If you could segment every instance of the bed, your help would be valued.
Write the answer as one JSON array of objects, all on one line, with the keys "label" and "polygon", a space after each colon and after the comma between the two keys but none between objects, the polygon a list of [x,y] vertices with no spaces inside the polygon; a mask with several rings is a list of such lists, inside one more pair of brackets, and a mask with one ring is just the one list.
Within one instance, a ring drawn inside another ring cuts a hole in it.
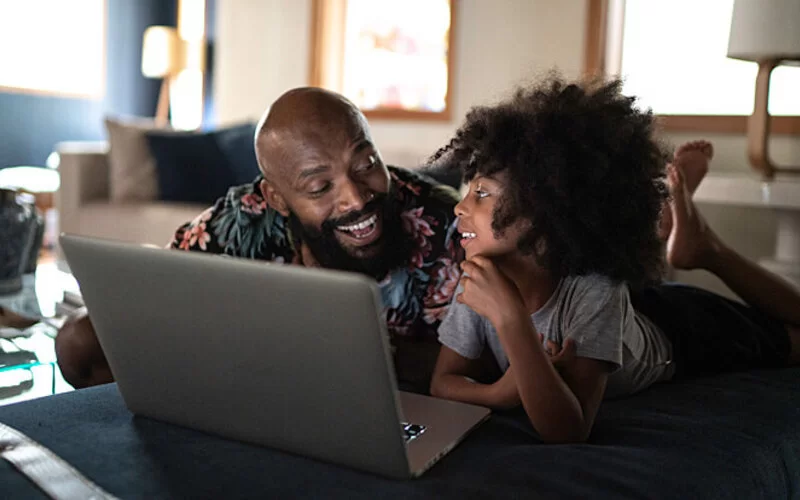
[{"label": "bed", "polygon": [[[132,415],[125,407],[114,383],[0,408],[0,422],[13,426],[54,451],[108,491],[123,498],[227,497],[312,498],[621,498],[800,498],[800,368],[726,374],[697,380],[659,384],[631,398],[603,403],[589,443],[574,445],[542,445],[522,412],[496,413],[455,450],[420,479],[405,481],[390,480],[253,445],[231,441]],[[39,494],[36,488],[4,461],[0,465],[0,480],[4,497],[31,498]]]}]

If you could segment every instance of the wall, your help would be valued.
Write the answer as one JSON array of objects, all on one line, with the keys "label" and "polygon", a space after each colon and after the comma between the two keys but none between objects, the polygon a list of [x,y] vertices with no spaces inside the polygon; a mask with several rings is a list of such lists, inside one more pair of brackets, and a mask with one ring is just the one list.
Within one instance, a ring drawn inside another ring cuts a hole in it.
[{"label": "wall", "polygon": [[106,113],[145,116],[153,116],[160,85],[158,81],[146,79],[141,75],[141,57],[142,35],[147,26],[155,24],[176,25],[176,0],[107,0],[107,74],[105,95],[102,99],[92,100],[7,92],[0,92],[0,167],[19,165],[43,165],[55,143],[65,140],[97,140],[105,137],[103,118]]},{"label": "wall", "polygon": [[[578,75],[582,66],[587,0],[459,0],[456,23],[456,74],[454,82],[454,121],[450,123],[402,122],[375,121],[371,123],[375,139],[386,159],[406,166],[424,158],[446,142],[470,106],[491,101],[507,93],[514,84],[555,67],[567,76]],[[215,94],[217,117],[223,123],[256,118],[286,89],[307,84],[311,9],[311,0],[227,0],[218,4],[216,53]],[[775,222],[770,211],[726,206],[699,205],[711,225],[723,238],[749,258],[758,259],[773,254]],[[745,137],[740,136],[704,134],[715,143],[716,154],[711,171],[748,171]],[[774,158],[781,163],[800,164],[800,139],[775,138],[772,144]],[[718,280],[701,271],[677,272],[676,279],[730,294]],[[700,138],[698,134],[664,134],[665,139],[676,146],[685,141]]]},{"label": "wall", "polygon": [[[566,76],[576,76],[581,69],[585,18],[584,0],[497,0],[459,0],[456,13],[455,74],[453,85],[454,120],[446,123],[371,121],[373,136],[387,161],[423,159],[447,141],[470,107],[506,95],[516,83],[558,66]],[[311,0],[229,0],[217,4],[215,96],[217,117],[222,124],[247,119],[257,119],[280,94],[291,88],[308,84],[308,62],[310,50]]]}]

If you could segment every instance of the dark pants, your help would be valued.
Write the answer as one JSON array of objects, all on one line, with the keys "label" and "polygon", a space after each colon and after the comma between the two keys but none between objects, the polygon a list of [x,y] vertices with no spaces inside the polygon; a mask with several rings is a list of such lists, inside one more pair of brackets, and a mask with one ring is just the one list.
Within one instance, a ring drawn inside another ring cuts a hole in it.
[{"label": "dark pants", "polygon": [[753,308],[698,288],[676,284],[663,284],[630,293],[634,308],[652,320],[669,338],[673,347],[673,361],[676,365],[675,378],[699,376],[722,372],[739,371],[758,368],[786,367],[791,346],[786,325]]}]

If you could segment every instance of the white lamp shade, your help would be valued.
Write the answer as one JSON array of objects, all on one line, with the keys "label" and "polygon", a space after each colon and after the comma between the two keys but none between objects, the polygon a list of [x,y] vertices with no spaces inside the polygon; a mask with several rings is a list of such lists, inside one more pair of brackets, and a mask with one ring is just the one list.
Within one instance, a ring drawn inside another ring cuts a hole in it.
[{"label": "white lamp shade", "polygon": [[756,62],[766,60],[784,59],[789,60],[800,60],[800,0],[735,0],[730,32],[727,57]]},{"label": "white lamp shade", "polygon": [[161,78],[174,73],[178,70],[179,61],[178,46],[179,42],[175,28],[163,26],[151,26],[145,30],[143,38],[142,65],[142,72],[144,76],[151,78]]}]

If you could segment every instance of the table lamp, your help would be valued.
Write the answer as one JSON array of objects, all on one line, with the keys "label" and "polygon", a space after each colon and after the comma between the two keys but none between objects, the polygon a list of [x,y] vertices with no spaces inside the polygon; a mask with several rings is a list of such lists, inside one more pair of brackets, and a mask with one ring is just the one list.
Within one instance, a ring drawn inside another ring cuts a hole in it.
[{"label": "table lamp", "polygon": [[759,65],[756,81],[754,110],[748,121],[748,157],[753,168],[761,173],[766,180],[773,179],[777,172],[800,173],[800,167],[791,167],[777,166],[770,160],[768,152],[768,141],[770,130],[770,116],[768,108],[770,80],[772,69],[781,64],[800,64],[800,0],[736,0],[734,5],[727,56],[731,58],[755,62]]},{"label": "table lamp", "polygon": [[179,73],[181,64],[181,43],[175,28],[164,26],[151,26],[145,30],[143,38],[142,63],[142,72],[145,77],[152,78],[163,78],[156,111],[156,122],[163,127],[167,124],[169,112],[169,85],[172,78]]}]

